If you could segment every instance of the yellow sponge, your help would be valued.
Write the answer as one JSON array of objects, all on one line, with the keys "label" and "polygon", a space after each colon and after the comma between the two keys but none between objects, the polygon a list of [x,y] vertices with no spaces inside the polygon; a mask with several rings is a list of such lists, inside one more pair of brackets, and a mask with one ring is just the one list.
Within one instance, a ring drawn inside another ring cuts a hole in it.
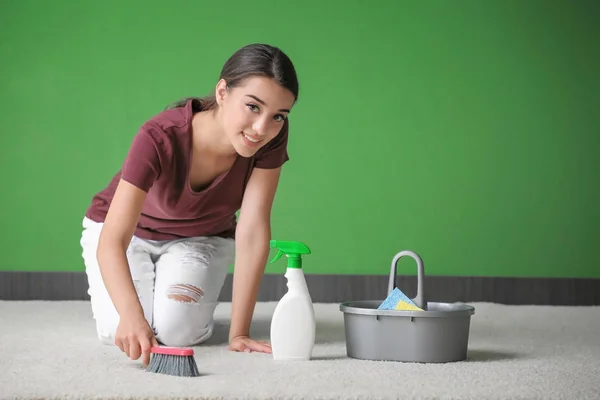
[{"label": "yellow sponge", "polygon": [[411,304],[401,300],[401,301],[398,302],[395,308],[395,310],[405,310],[418,311],[422,311],[422,309],[413,304]]},{"label": "yellow sponge", "polygon": [[416,305],[416,304],[397,288],[395,288],[381,304],[378,308],[380,310],[399,310],[420,311],[424,311]]}]

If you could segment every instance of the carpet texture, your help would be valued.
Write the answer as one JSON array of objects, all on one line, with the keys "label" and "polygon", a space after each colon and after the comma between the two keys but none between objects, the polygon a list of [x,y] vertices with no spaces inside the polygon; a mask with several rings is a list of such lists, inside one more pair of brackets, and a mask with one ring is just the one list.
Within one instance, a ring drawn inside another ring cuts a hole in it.
[{"label": "carpet texture", "polygon": [[[303,399],[513,399],[600,399],[600,307],[508,306],[475,302],[476,312],[472,319],[468,361],[446,364],[411,364],[355,360],[346,358],[342,315],[337,304],[315,304],[318,323],[314,360],[306,362],[275,362],[266,354],[228,352],[226,345],[230,304],[224,303],[217,308],[217,325],[215,334],[209,343],[196,348],[196,360],[203,376],[196,378],[178,378],[145,372],[139,362],[129,360],[116,347],[101,345],[96,338],[88,302],[18,302],[0,301],[0,399]],[[276,303],[258,303],[252,330],[254,337],[268,339],[269,322]]]}]

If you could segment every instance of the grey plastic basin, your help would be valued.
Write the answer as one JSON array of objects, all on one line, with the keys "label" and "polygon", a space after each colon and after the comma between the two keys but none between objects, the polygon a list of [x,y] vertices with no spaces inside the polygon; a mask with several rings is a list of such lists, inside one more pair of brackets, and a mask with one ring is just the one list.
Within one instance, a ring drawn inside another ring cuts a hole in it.
[{"label": "grey plastic basin", "polygon": [[474,307],[461,303],[426,302],[424,290],[424,269],[422,259],[416,253],[407,250],[399,253],[393,258],[388,287],[388,295],[396,286],[396,263],[402,256],[410,256],[416,260],[418,267],[418,295],[412,301],[425,311],[376,310],[385,298],[378,300],[351,301],[340,304],[340,309],[344,314],[344,321],[346,341],[346,349],[348,357],[359,359],[409,362],[438,363],[461,361],[465,359],[467,355],[471,316],[475,313]]}]

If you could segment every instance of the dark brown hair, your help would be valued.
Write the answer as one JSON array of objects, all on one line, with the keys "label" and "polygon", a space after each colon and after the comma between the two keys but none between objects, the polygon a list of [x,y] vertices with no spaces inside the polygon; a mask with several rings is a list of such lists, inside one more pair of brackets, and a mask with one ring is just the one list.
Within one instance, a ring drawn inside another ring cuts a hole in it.
[{"label": "dark brown hair", "polygon": [[[237,51],[227,60],[222,69],[219,78],[226,80],[228,88],[233,88],[241,84],[244,79],[253,76],[260,76],[269,77],[279,84],[293,93],[296,101],[298,98],[299,88],[296,71],[293,64],[287,55],[283,51],[276,47],[265,44],[251,44],[243,47]],[[216,100],[214,95],[203,97],[188,97],[180,100],[168,106],[167,109],[171,108],[182,107],[192,99],[194,112],[213,109],[217,106]]]}]

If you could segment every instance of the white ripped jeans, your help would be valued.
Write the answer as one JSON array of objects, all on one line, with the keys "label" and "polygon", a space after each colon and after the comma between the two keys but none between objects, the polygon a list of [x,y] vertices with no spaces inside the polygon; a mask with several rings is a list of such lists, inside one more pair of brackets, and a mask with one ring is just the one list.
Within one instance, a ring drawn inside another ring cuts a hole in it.
[{"label": "white ripped jeans", "polygon": [[[198,237],[166,241],[145,240],[134,235],[127,250],[127,257],[133,281],[147,321],[154,331],[158,342],[168,346],[192,346],[204,342],[213,334],[213,315],[229,266],[234,260],[234,240],[220,237]],[[119,316],[105,287],[96,257],[96,252],[99,236],[103,225],[84,217],[81,244],[89,287],[88,292],[91,298],[91,306],[99,339],[106,344],[114,344],[115,333],[119,322]]]}]

